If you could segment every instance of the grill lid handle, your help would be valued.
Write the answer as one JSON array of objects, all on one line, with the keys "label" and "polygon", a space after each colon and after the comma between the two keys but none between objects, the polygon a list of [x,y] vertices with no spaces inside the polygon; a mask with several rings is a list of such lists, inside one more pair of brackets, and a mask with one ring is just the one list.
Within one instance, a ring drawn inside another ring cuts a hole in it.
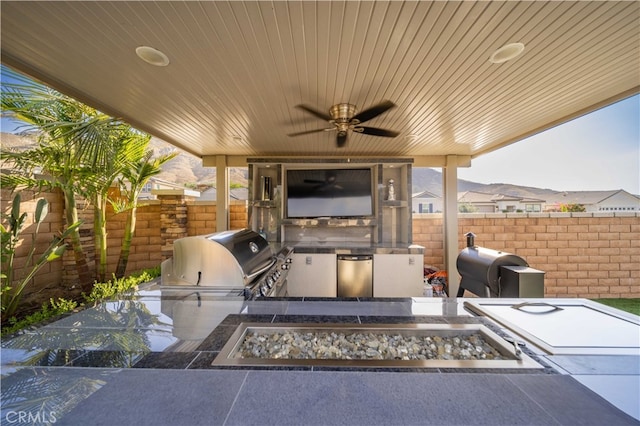
[{"label": "grill lid handle", "polygon": [[266,271],[270,268],[275,264],[277,259],[273,256],[265,265],[264,267],[260,267],[258,270],[247,275],[247,279],[252,280],[257,276],[258,276]]}]

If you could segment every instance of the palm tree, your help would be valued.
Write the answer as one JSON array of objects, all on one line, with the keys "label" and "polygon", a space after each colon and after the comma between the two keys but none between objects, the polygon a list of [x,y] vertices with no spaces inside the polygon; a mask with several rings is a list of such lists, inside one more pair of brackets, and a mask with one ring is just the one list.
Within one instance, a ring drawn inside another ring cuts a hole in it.
[{"label": "palm tree", "polygon": [[[2,175],[0,183],[5,187],[59,188],[64,195],[65,207],[65,216],[67,227],[78,221],[77,195],[89,197],[92,187],[86,182],[95,182],[100,173],[114,159],[113,150],[107,142],[112,141],[111,132],[120,132],[127,127],[124,123],[3,67],[2,100],[3,115],[8,115],[26,123],[25,127],[38,136],[38,147],[22,152],[11,152],[3,150],[0,154],[0,159],[10,162],[15,173]],[[79,281],[84,290],[89,291],[93,281],[81,242],[79,230],[75,229],[70,238],[75,258]],[[41,175],[34,177],[36,173]]]},{"label": "palm tree", "polygon": [[[151,177],[160,173],[162,165],[179,154],[176,152],[153,158],[153,150],[146,150],[145,154],[140,158],[135,166],[127,169],[123,170],[123,179],[120,179],[120,185],[123,198],[118,202],[113,202],[114,211],[119,212],[127,211],[127,217],[125,227],[125,232],[117,265],[115,275],[118,278],[122,278],[125,274],[128,262],[132,240],[135,233],[136,217],[138,204],[137,200],[145,185]],[[144,144],[145,149],[149,142],[150,138],[148,136]]]},{"label": "palm tree", "polygon": [[110,152],[110,161],[101,164],[92,177],[85,182],[94,208],[94,232],[96,251],[98,255],[95,259],[98,280],[103,283],[106,279],[107,257],[106,213],[108,204],[113,201],[109,195],[109,191],[118,177],[133,167],[137,167],[137,162],[145,155],[145,148],[150,137],[137,131],[129,126],[105,135],[105,150]]},{"label": "palm tree", "polygon": [[[2,103],[3,115],[11,114],[15,118],[27,123],[27,127],[38,137],[39,145],[30,151],[16,152],[2,151],[0,156],[2,160],[10,163],[16,173],[2,175],[1,186],[15,188],[20,186],[46,188],[57,188],[62,191],[65,203],[65,216],[67,227],[79,221],[75,194],[78,190],[78,177],[82,172],[82,167],[63,130],[50,127],[54,123],[67,122],[78,119],[78,111],[71,107],[62,95],[17,76],[18,84],[2,83]],[[77,229],[70,236],[80,283],[85,286],[91,283],[91,276],[81,243],[79,230]],[[43,173],[38,179],[34,178],[36,173]]]}]

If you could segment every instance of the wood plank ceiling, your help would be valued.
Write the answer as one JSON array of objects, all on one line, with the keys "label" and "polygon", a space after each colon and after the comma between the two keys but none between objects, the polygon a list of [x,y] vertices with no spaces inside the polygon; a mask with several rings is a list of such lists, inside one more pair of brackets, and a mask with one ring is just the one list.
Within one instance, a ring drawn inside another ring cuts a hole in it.
[{"label": "wood plank ceiling", "polygon": [[[1,1],[1,46],[2,62],[183,149],[199,156],[405,156],[480,155],[640,91],[640,1],[494,1],[490,2],[400,1],[193,1],[35,2]],[[395,139],[350,133],[346,148],[336,148],[334,132],[321,132],[292,138],[286,134],[327,127],[327,123],[294,107],[303,103],[325,112],[336,103],[352,103],[362,110],[388,98],[398,106],[365,124],[401,132]],[[488,60],[495,50],[512,41],[525,43],[524,54],[511,61],[495,65]],[[171,60],[167,67],[154,67],[138,59],[134,50],[144,44],[163,51]]]}]

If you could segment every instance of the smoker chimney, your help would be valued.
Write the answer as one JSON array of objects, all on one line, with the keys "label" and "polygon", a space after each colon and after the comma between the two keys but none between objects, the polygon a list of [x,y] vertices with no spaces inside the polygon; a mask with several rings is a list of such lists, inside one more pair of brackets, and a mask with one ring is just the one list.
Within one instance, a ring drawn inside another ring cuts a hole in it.
[{"label": "smoker chimney", "polygon": [[466,247],[471,248],[475,247],[475,241],[474,243],[475,236],[476,235],[471,232],[469,232],[465,234],[467,243]]}]

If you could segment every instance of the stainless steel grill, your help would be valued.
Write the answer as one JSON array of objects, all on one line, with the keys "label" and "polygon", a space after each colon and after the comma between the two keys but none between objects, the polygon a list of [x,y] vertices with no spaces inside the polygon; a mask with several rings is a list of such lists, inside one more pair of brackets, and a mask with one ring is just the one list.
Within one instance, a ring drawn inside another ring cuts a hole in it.
[{"label": "stainless steel grill", "polygon": [[183,286],[210,287],[233,290],[240,289],[244,291],[246,298],[253,298],[261,296],[274,296],[278,289],[285,296],[282,288],[286,283],[286,276],[292,250],[286,247],[276,254],[265,239],[257,233],[248,229],[243,229],[198,236],[186,237],[175,241],[173,245],[173,257],[162,262],[162,286]]}]

